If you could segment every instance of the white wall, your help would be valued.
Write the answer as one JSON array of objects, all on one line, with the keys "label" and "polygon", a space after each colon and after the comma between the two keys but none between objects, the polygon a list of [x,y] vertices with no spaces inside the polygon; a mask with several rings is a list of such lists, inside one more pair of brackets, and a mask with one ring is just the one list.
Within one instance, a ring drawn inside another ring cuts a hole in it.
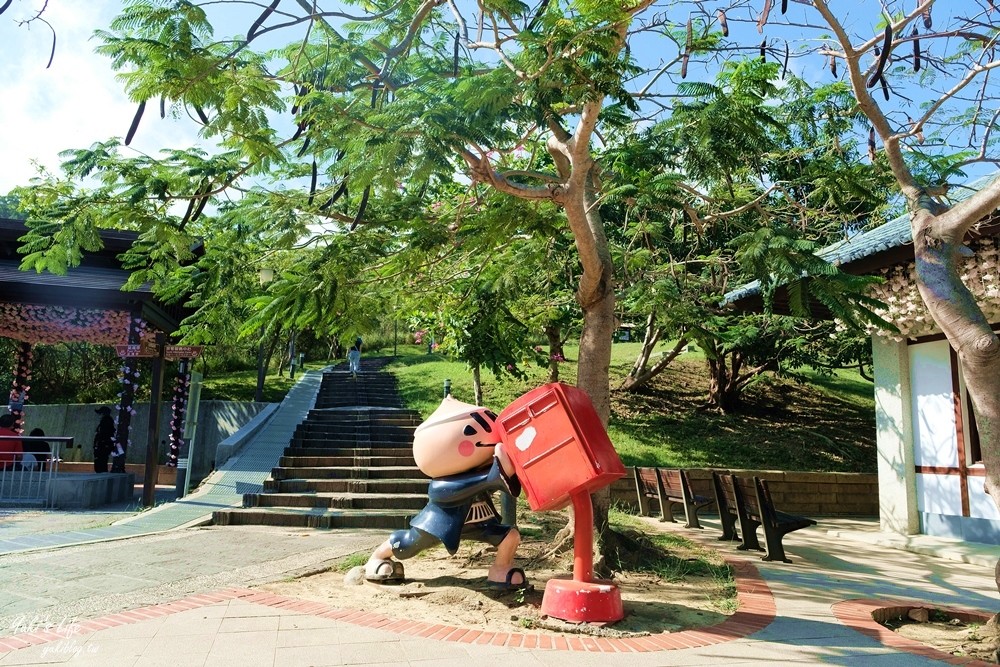
[{"label": "white wall", "polygon": [[950,348],[946,340],[908,346],[911,390],[911,411],[913,416],[914,448],[914,461],[917,466],[958,467],[957,436],[952,380]]},{"label": "white wall", "polygon": [[[912,418],[914,466],[943,469],[940,473],[926,472],[916,474],[916,506],[920,518],[922,531],[932,535],[995,544],[1000,533],[1000,512],[983,488],[984,477],[968,476],[964,481],[959,472],[959,446],[953,383],[952,358],[948,343],[944,340],[908,346],[908,365],[912,392],[909,401]],[[963,516],[962,497],[967,490],[969,516]],[[880,453],[883,446],[880,439],[879,446]],[[961,447],[968,447],[963,441]]]},{"label": "white wall", "polygon": [[1000,521],[1000,512],[991,496],[987,495],[984,489],[985,477],[978,477],[969,477],[968,485],[970,508],[970,516],[974,518],[988,519],[998,521]]},{"label": "white wall", "polygon": [[875,375],[875,393],[880,525],[882,530],[903,534],[917,534],[921,528],[917,508],[913,448],[908,349],[905,342],[896,342],[884,337],[874,336],[872,340]]},{"label": "white wall", "polygon": [[931,474],[917,474],[916,478],[918,505],[919,511],[952,516],[962,516],[961,497],[961,478],[957,475]]}]

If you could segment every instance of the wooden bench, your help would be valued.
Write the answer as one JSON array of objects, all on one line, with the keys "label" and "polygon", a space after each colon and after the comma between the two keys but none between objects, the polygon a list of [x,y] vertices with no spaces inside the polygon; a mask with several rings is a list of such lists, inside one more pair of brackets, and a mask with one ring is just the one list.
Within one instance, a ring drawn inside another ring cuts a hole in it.
[{"label": "wooden bench", "polygon": [[[788,533],[817,524],[814,520],[777,511],[774,507],[766,481],[756,477],[750,479],[729,475],[732,481],[732,487],[743,540],[738,549],[745,550],[765,550],[762,561],[779,561],[790,563],[783,550],[782,539]],[[756,526],[761,526],[764,532],[766,549],[761,549],[756,534]]]},{"label": "wooden bench", "polygon": [[718,539],[722,541],[734,541],[739,539],[736,526],[740,516],[733,480],[734,476],[726,472],[712,470],[713,488],[723,533]]},{"label": "wooden bench", "polygon": [[653,499],[658,502],[662,521],[674,521],[672,505],[682,505],[685,515],[685,527],[702,529],[697,514],[701,508],[711,504],[715,500],[693,494],[686,471],[677,469],[635,467],[634,471],[637,493],[641,515],[650,516],[649,500]]}]

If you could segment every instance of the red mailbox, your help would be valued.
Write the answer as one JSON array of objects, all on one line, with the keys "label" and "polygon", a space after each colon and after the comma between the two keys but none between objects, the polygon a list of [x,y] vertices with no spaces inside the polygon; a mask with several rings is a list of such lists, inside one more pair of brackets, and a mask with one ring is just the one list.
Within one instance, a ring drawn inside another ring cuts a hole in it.
[{"label": "red mailbox", "polygon": [[571,503],[573,495],[591,492],[604,487],[625,475],[625,470],[589,397],[580,389],[561,383],[552,383],[537,388],[522,396],[504,410],[496,420],[505,451],[512,461],[530,507],[536,511],[559,509]]},{"label": "red mailbox", "polygon": [[624,617],[624,610],[619,589],[611,581],[594,581],[592,544],[593,514],[590,493],[608,485],[626,473],[589,398],[582,390],[560,383],[542,386],[522,396],[503,411],[496,420],[504,451],[511,459],[530,506],[535,511],[558,509],[573,503],[575,532],[573,579],[554,578],[547,582],[541,608],[543,614],[572,622],[614,623]]}]

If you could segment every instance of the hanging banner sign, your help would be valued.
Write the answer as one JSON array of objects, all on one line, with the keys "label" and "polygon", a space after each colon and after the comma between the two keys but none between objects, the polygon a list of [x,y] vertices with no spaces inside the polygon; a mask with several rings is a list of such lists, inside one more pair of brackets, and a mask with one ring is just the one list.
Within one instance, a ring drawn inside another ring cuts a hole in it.
[{"label": "hanging banner sign", "polygon": [[191,359],[199,357],[203,350],[203,346],[175,345],[165,345],[165,358],[170,360]]},{"label": "hanging banner sign", "polygon": [[[157,356],[156,345],[148,345],[132,344],[130,345],[115,345],[116,352],[119,357],[128,358],[152,358]],[[164,357],[169,360],[190,359],[196,358],[200,356],[204,346],[164,345]]]},{"label": "hanging banner sign", "polygon": [[127,345],[115,345],[116,352],[119,357],[126,358],[153,357],[156,356],[155,348],[151,350],[138,344],[131,344]]}]

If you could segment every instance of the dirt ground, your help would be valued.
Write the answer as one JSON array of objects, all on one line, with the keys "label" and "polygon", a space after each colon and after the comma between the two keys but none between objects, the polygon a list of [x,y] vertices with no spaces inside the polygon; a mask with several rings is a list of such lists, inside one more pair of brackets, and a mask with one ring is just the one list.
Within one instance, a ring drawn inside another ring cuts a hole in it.
[{"label": "dirt ground", "polygon": [[[651,572],[624,572],[615,574],[614,581],[621,593],[626,613],[625,619],[607,627],[575,626],[541,616],[540,609],[545,582],[551,578],[571,575],[573,553],[545,558],[553,531],[547,527],[534,537],[527,536],[534,530],[522,524],[523,539],[515,564],[523,568],[533,589],[526,592],[493,590],[486,583],[486,571],[494,555],[487,545],[464,542],[454,557],[439,546],[405,562],[406,578],[403,584],[345,583],[345,575],[358,561],[345,563],[344,567],[292,580],[264,585],[265,589],[278,594],[323,602],[339,608],[354,608],[395,618],[451,625],[493,632],[521,632],[529,630],[545,633],[580,633],[614,637],[637,636],[709,626],[722,622],[735,606],[732,601],[725,603],[720,581],[710,575],[660,576]],[[694,544],[670,547],[671,556],[680,561],[702,558],[717,558],[716,554]],[[565,523],[565,518],[550,519],[551,524]]]},{"label": "dirt ground", "polygon": [[956,619],[948,618],[946,614],[932,611],[930,620],[926,622],[887,623],[887,625],[901,635],[955,656],[971,658],[990,663],[1000,663],[1000,633],[994,628],[981,624],[964,623]]}]

